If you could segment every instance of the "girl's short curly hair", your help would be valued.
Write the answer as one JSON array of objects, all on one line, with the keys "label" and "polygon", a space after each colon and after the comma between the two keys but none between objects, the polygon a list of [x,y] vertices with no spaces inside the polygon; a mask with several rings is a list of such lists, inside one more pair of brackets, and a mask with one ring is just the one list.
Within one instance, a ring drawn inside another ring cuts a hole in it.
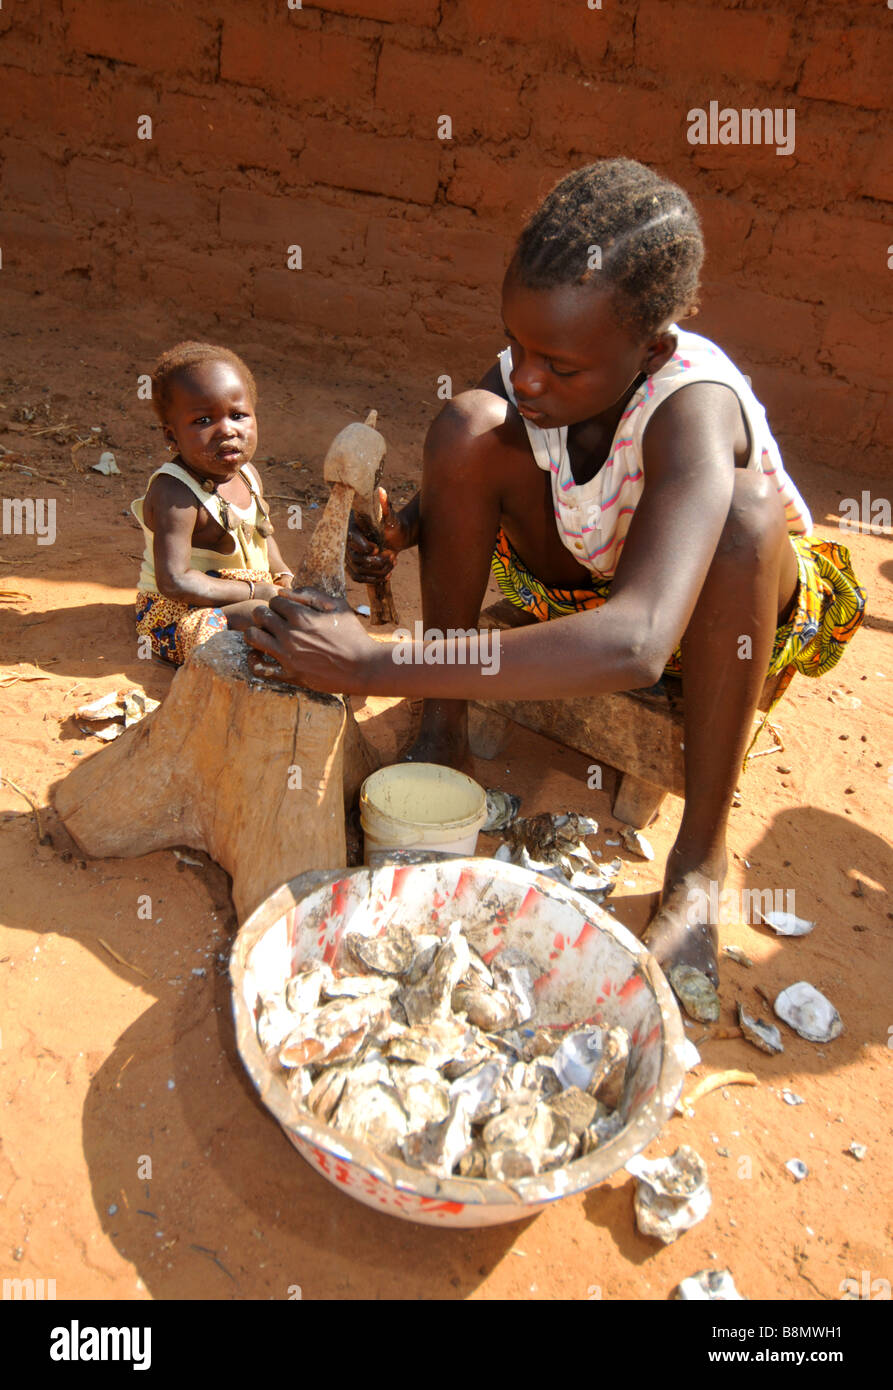
[{"label": "girl's short curly hair", "polygon": [[166,423],[167,411],[170,404],[170,390],[172,382],[178,377],[187,376],[192,368],[209,361],[224,361],[237,370],[246,384],[253,408],[256,404],[258,396],[256,383],[253,375],[243,360],[235,353],[226,347],[198,341],[183,341],[162,353],[155,363],[151,373],[152,399],[154,408],[162,423]]},{"label": "girl's short curly hair", "polygon": [[646,338],[668,321],[696,313],[700,271],[705,254],[699,217],[684,190],[636,161],[620,158],[599,162],[573,172],[560,181],[531,216],[519,237],[510,270],[523,285],[532,289],[549,289],[564,285],[605,283],[614,293],[618,320]]}]

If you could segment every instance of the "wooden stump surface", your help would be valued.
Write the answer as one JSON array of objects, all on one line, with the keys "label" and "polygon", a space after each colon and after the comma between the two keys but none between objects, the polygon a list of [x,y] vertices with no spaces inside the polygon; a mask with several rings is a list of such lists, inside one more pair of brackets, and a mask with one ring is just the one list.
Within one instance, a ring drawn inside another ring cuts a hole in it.
[{"label": "wooden stump surface", "polygon": [[248,649],[241,634],[224,631],[197,649],[176,675],[161,707],[80,765],[54,788],[53,801],[66,827],[85,852],[94,857],[133,857],[181,844],[205,851],[232,876],[234,906],[240,922],[281,884],[309,869],[331,869],[346,865],[345,812],[376,762],[345,698],[264,682],[251,674],[246,659]]}]

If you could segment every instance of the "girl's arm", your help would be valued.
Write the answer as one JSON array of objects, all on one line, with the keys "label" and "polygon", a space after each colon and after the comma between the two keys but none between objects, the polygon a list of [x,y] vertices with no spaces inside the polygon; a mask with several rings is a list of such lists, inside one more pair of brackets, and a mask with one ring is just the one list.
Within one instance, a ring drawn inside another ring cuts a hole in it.
[{"label": "girl's arm", "polygon": [[644,438],[645,487],[632,521],[608,602],[599,608],[521,630],[454,640],[453,654],[430,643],[374,642],[349,612],[335,611],[331,601],[312,596],[316,610],[291,600],[274,600],[270,609],[257,610],[247,640],[277,658],[289,678],[316,689],[336,692],[466,699],[540,699],[615,692],[654,684],[688,625],[725,525],[734,486],[734,440],[740,429],[740,408],[732,390],[719,384],[696,383],[677,391],[653,416]]},{"label": "girl's arm", "polygon": [[[166,597],[182,601],[194,607],[219,607],[242,602],[252,597],[250,585],[245,581],[216,579],[190,567],[193,533],[199,514],[199,507],[189,490],[175,478],[162,475],[152,485],[144,505],[147,521],[153,531],[153,549],[156,580],[159,592]],[[263,601],[274,596],[277,591],[273,585],[255,585],[253,597]]]}]

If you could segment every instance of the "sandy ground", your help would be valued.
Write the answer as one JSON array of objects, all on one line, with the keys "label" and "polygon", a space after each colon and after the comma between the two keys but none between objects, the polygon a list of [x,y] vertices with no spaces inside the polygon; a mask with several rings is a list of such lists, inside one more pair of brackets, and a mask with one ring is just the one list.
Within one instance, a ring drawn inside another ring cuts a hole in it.
[{"label": "sandy ground", "polygon": [[[20,795],[0,785],[0,951],[2,1146],[0,1157],[0,1276],[55,1278],[59,1299],[286,1299],[297,1284],[304,1298],[665,1299],[682,1277],[708,1266],[727,1266],[751,1299],[839,1299],[843,1279],[893,1280],[889,1091],[893,1054],[891,846],[893,682],[890,536],[858,535],[850,544],[871,600],[869,618],[839,670],[819,683],[797,678],[779,712],[785,752],[759,758],[746,775],[731,823],[732,886],[794,890],[797,912],[819,924],[807,938],[781,940],[760,926],[727,925],[722,940],[744,948],[754,968],[723,962],[721,1030],[692,1027],[703,1061],[688,1083],[727,1067],[753,1071],[759,1085],[718,1090],[668,1125],[647,1152],[654,1156],[691,1143],[708,1162],[714,1205],[704,1222],[666,1249],[636,1232],[631,1180],[622,1172],[588,1195],[564,1200],[531,1221],[480,1232],[431,1230],[371,1211],[333,1189],[299,1158],[255,1095],[234,1046],[226,965],[235,925],[226,875],[211,862],[188,867],[168,851],[132,861],[87,861],[38,841],[34,816]],[[77,704],[133,683],[163,699],[172,673],[137,658],[131,612],[141,541],[128,507],[163,454],[150,406],[136,400],[136,374],[182,332],[145,311],[114,323],[41,299],[9,297],[6,356],[0,379],[0,492],[57,499],[57,539],[45,547],[26,535],[1,537],[2,773],[46,807],[51,784],[100,747],[71,718]],[[304,539],[283,525],[287,500],[300,500],[309,521],[325,491],[319,465],[333,432],[375,404],[390,445],[389,476],[398,501],[412,492],[424,429],[436,407],[432,391],[297,361],[250,324],[224,338],[250,361],[261,387],[259,456],[286,558],[295,561]],[[572,809],[598,818],[601,841],[614,837],[609,793],[588,790],[586,758],[519,730],[501,759],[477,765],[479,781],[521,793],[524,812]],[[757,987],[770,994],[806,978],[834,1000],[847,1029],[834,1044],[815,1047],[784,1028],[785,1054],[767,1057],[742,1039],[715,1036],[734,1025],[737,1000],[766,1015]],[[615,900],[618,920],[641,932],[682,807],[670,797],[649,834],[658,854],[653,865],[628,855]],[[822,533],[834,538],[840,497],[889,493],[881,481],[813,470],[788,457]],[[379,700],[359,709],[367,731],[389,760],[409,733],[412,710]],[[63,432],[33,430],[65,422],[115,450],[122,477],[105,478],[90,470],[99,448],[71,450]],[[416,557],[400,563],[395,591],[404,616],[419,616]],[[783,1166],[793,1156],[808,1164],[809,1177],[797,1184]],[[41,811],[43,826],[64,846],[53,812]],[[137,898],[151,895],[152,921],[137,918]],[[863,1162],[846,1153],[852,1140],[868,1146]],[[192,324],[191,331],[222,338],[225,329]],[[783,1102],[785,1086],[805,1099],[797,1108]]]}]

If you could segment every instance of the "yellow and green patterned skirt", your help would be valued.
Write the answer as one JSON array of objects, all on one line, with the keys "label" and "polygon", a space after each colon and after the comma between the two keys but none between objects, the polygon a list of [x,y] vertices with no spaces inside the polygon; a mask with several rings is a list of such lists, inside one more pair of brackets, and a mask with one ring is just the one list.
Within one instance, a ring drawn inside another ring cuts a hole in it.
[{"label": "yellow and green patterned skirt", "polygon": [[[816,678],[833,669],[864,618],[866,596],[854,572],[847,547],[814,537],[789,536],[797,557],[800,580],[794,608],[790,618],[777,628],[767,674],[781,676],[772,703],[773,710],[797,671]],[[569,589],[547,587],[523,564],[500,527],[492,560],[492,569],[501,593],[513,604],[544,621],[601,606],[610,596],[611,581],[593,576],[590,587]],[[665,668],[665,674],[681,675],[681,649],[675,649]],[[751,746],[768,719],[771,709],[755,733]]]}]

